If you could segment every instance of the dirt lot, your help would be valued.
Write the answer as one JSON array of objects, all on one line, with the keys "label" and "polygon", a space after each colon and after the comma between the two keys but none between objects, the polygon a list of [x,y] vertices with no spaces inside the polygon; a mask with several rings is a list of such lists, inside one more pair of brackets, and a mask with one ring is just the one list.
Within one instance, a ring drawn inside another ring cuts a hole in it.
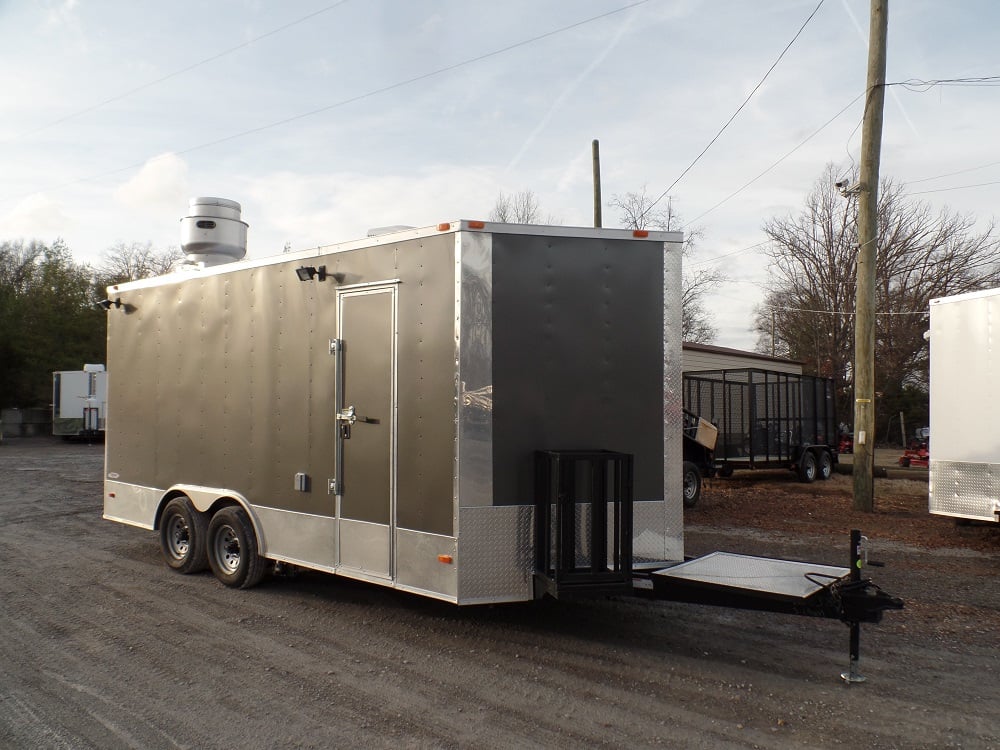
[{"label": "dirt lot", "polygon": [[847,628],[839,622],[639,600],[539,604],[462,609],[316,573],[266,581],[246,592],[225,589],[208,574],[180,577],[162,563],[154,534],[100,520],[102,447],[34,439],[0,444],[0,747],[92,748],[461,747],[728,747],[1000,748],[1000,528],[956,525],[926,513],[926,484],[914,480],[877,480],[875,515],[850,511],[850,476],[802,486],[783,473],[709,482],[701,504],[687,513],[688,553],[720,549],[846,565],[848,529],[859,526],[872,540],[870,575],[908,605],[862,633],[863,685],[847,687],[837,678],[847,662]]}]

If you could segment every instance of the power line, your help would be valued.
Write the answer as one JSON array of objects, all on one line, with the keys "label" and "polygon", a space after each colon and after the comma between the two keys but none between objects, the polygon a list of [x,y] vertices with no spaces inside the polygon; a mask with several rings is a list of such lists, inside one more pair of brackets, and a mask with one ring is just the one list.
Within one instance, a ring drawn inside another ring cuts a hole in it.
[{"label": "power line", "polygon": [[[843,311],[814,309],[778,306],[764,303],[760,307],[775,312],[798,312],[822,314],[827,315],[853,317],[856,313],[852,311]],[[875,316],[899,316],[920,315],[925,316],[929,315],[929,310],[921,311],[876,312]]]},{"label": "power line", "polygon": [[636,0],[629,4],[509,45],[501,48],[406,79],[325,106],[178,151],[174,151],[136,163],[14,196],[8,196],[0,200],[12,200],[48,190],[56,190],[122,173],[170,156],[183,155],[241,138],[351,104],[443,74],[511,51],[566,32],[596,21],[627,11],[649,2],[651,0]]},{"label": "power line", "polygon": [[692,224],[721,206],[766,175],[836,120],[863,96],[865,92],[862,92],[821,126],[801,142],[755,177],[707,210],[687,223]]},{"label": "power line", "polygon": [[1000,76],[985,76],[983,77],[973,77],[949,79],[935,79],[929,80],[915,79],[886,83],[885,86],[900,86],[909,90],[922,93],[936,86],[1000,86]]},{"label": "power line", "polygon": [[340,1],[288,23],[226,50],[174,71],[166,75],[133,88],[92,105],[30,130],[21,133],[6,139],[2,142],[8,142],[41,132],[91,112],[183,74],[249,46],[261,40],[279,33],[347,3],[349,0]]},{"label": "power line", "polygon": [[974,184],[935,189],[913,192],[909,195],[918,195],[966,189],[995,185],[1000,184],[1000,180],[989,182]]},{"label": "power line", "polygon": [[998,165],[1000,165],[1000,161],[996,161],[990,163],[953,172],[913,180],[903,183],[905,185],[911,185],[922,182],[930,181],[946,177],[954,176]]},{"label": "power line", "polygon": [[666,197],[676,184],[692,169],[735,119],[766,80],[822,6],[825,0],[820,0],[816,7],[807,18],[791,40],[785,47],[763,77],[751,91],[733,114],[698,155],[656,200],[651,203],[642,214],[643,217],[665,197]]},{"label": "power line", "polygon": [[717,262],[717,261],[753,250],[768,244],[771,240],[766,240],[754,245],[733,251],[708,259],[700,261],[693,261],[685,265],[692,266],[705,265],[711,263]]}]

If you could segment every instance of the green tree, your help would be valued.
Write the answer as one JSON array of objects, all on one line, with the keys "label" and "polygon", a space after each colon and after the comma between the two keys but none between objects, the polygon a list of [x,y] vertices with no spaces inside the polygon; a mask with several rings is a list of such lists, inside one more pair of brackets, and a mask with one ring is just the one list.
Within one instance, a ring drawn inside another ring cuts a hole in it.
[{"label": "green tree", "polygon": [[91,268],[74,262],[64,242],[58,239],[49,246],[36,240],[0,243],[0,395],[0,405],[26,407],[47,405],[51,398],[51,373],[57,370],[80,369],[85,362],[103,362],[106,336],[105,314],[94,305]]}]

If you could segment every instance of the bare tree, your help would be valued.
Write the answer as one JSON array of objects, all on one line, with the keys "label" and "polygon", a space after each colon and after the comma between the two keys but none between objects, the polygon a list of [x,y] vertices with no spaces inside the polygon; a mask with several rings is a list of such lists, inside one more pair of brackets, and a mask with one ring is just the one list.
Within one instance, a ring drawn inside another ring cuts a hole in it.
[{"label": "bare tree", "polygon": [[184,258],[184,254],[178,247],[174,246],[161,251],[154,249],[151,242],[119,242],[104,252],[102,259],[97,268],[98,277],[104,285],[108,285],[152,277],[168,273],[176,269]]},{"label": "bare tree", "polygon": [[[698,264],[693,259],[699,242],[704,234],[700,227],[686,229],[682,252],[684,269],[682,273],[682,337],[685,342],[711,343],[717,336],[718,332],[712,321],[712,316],[707,304],[707,297],[727,278],[719,268],[701,268],[693,271],[691,266]],[[645,185],[641,192],[628,192],[622,196],[614,195],[607,205],[620,211],[619,220],[622,227],[633,229],[654,229],[670,231],[678,228],[682,223],[669,197],[665,206],[657,207],[647,193]]]},{"label": "bare tree", "polygon": [[511,194],[500,193],[493,208],[488,217],[490,221],[497,222],[524,224],[555,224],[559,221],[550,215],[545,217],[542,216],[539,200],[533,191],[527,190]]},{"label": "bare tree", "polygon": [[[935,213],[928,204],[908,198],[900,186],[883,178],[879,193],[876,275],[876,390],[880,395],[877,405],[881,436],[887,433],[889,416],[913,406],[916,395],[926,392],[928,369],[928,348],[924,338],[931,298],[1000,285],[1000,244],[992,222],[979,232],[973,217],[944,210]],[[842,418],[849,422],[853,397],[854,310],[857,248],[856,199],[843,197],[834,187],[844,172],[828,164],[798,216],[769,219],[763,229],[769,238],[770,282],[763,305],[755,312],[759,350],[804,361],[810,371],[834,378],[839,387]]]}]

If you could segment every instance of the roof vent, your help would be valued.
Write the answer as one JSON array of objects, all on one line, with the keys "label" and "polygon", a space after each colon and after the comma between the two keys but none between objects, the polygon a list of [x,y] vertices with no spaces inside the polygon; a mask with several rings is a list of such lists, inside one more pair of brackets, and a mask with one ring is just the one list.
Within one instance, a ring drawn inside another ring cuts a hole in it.
[{"label": "roof vent", "polygon": [[245,256],[248,224],[241,220],[241,205],[237,202],[217,197],[196,197],[189,200],[189,215],[181,220],[181,246],[187,257],[186,264],[204,267],[209,267],[240,260]]}]

